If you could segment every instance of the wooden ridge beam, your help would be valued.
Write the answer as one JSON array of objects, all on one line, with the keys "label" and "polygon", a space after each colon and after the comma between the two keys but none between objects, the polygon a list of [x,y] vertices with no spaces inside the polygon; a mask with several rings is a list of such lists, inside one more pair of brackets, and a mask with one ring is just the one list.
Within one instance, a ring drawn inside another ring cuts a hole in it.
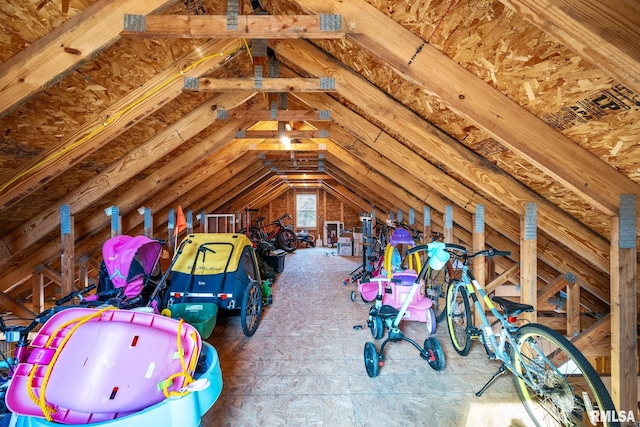
[{"label": "wooden ridge beam", "polygon": [[251,110],[235,109],[233,110],[218,110],[218,120],[244,120],[267,121],[306,121],[310,120],[317,121],[331,121],[329,110],[268,110]]},{"label": "wooden ridge beam", "polygon": [[236,78],[221,78],[217,79],[209,78],[205,78],[185,77],[183,85],[183,91],[206,92],[226,92],[249,91],[285,93],[292,92],[336,92],[334,79],[330,78],[304,78],[300,77],[292,78],[248,78],[244,77]]},{"label": "wooden ridge beam", "polygon": [[339,39],[345,37],[345,33],[342,29],[342,21],[340,15],[239,15],[234,17],[235,24],[229,25],[230,20],[228,15],[143,15],[125,14],[124,30],[119,35],[126,37],[169,38],[199,38],[208,39],[212,38],[276,39],[296,38],[315,39]]}]

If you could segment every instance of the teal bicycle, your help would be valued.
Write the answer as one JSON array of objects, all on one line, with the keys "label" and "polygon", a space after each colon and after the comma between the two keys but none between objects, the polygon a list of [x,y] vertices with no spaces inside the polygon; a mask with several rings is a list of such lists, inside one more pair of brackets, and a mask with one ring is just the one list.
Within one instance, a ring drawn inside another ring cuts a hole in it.
[{"label": "teal bicycle", "polygon": [[[476,394],[479,398],[498,376],[510,372],[514,377],[519,396],[532,420],[539,426],[620,426],[618,421],[601,421],[599,414],[614,412],[615,408],[608,392],[598,374],[582,353],[564,336],[543,325],[530,322],[518,327],[518,314],[535,311],[531,305],[518,303],[496,296],[490,299],[469,268],[469,260],[478,256],[492,257],[499,256],[509,256],[510,252],[504,252],[488,249],[469,254],[464,246],[446,243],[446,250],[462,264],[462,278],[451,283],[446,294],[446,315],[449,333],[455,351],[464,357],[468,354],[474,339],[481,342],[489,359],[500,362],[498,370]],[[481,299],[485,303],[492,316],[498,320],[491,324],[481,304]],[[480,325],[475,326],[472,305],[478,314]]]}]

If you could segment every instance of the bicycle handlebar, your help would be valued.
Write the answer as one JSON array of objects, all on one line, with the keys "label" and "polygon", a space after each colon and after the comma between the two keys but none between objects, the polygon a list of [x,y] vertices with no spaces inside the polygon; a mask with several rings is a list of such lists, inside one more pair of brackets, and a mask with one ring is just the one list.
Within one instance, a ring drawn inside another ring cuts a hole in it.
[{"label": "bicycle handlebar", "polygon": [[489,258],[497,256],[502,256],[506,257],[511,255],[511,251],[499,251],[492,248],[483,250],[473,253],[469,253],[466,247],[460,245],[452,244],[447,243],[445,249],[449,250],[453,250],[462,252],[462,254],[451,252],[454,256],[465,258],[473,258],[477,256],[484,256]]},{"label": "bicycle handlebar", "polygon": [[78,296],[83,297],[81,296],[97,287],[95,286],[97,285],[93,284],[89,286],[79,290],[71,292],[71,293],[64,297],[60,299],[55,301],[55,306],[59,306],[66,303],[70,301],[74,298]]}]

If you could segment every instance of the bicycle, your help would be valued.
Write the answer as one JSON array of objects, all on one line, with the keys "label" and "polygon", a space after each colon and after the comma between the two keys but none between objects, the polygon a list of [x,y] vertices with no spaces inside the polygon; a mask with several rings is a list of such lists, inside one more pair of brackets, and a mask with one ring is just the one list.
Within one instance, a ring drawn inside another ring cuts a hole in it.
[{"label": "bicycle", "polygon": [[[489,358],[501,362],[497,371],[475,395],[479,398],[498,376],[509,372],[513,374],[520,399],[531,418],[538,425],[587,426],[597,424],[590,419],[596,411],[615,411],[612,400],[602,381],[595,370],[580,351],[564,336],[546,326],[535,323],[527,323],[518,327],[518,314],[535,311],[533,306],[515,302],[496,296],[489,298],[482,286],[473,275],[469,268],[469,260],[480,255],[489,258],[497,256],[509,256],[510,252],[499,251],[491,249],[470,253],[462,246],[446,243],[446,250],[462,261],[462,279],[454,281],[448,288],[446,299],[446,314],[450,337],[455,351],[462,356],[468,355],[473,340],[480,340]],[[479,301],[484,300],[487,307],[500,325],[499,335],[494,334],[493,327]],[[479,316],[481,325],[476,328],[470,302],[470,298]],[[618,421],[605,421],[605,426],[619,426]],[[494,303],[500,306],[500,312]]]},{"label": "bicycle", "polygon": [[[266,225],[264,221],[266,217],[258,217],[255,222],[255,226],[249,227],[248,234],[246,228],[241,229],[238,233],[246,234],[249,238],[257,247],[261,247],[262,242],[273,244],[289,253],[293,252],[297,249],[298,243],[298,238],[295,232],[288,226],[284,224],[284,220],[292,218],[290,214],[286,213],[275,220],[270,224]],[[268,230],[269,225],[273,228]]]},{"label": "bicycle", "polygon": [[[436,317],[436,322],[439,323],[445,318],[446,310],[446,292],[450,283],[454,280],[455,274],[452,262],[448,260],[442,269],[438,270],[431,269],[428,273],[428,277],[425,281],[424,288],[424,293],[433,301],[433,307]],[[432,242],[442,242],[444,237],[442,233],[433,230],[430,235]]]}]

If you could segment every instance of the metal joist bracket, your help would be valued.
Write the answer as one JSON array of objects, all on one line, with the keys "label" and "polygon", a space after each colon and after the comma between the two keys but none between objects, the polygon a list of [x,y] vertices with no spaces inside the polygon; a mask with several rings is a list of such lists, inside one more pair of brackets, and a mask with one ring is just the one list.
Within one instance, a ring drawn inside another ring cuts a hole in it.
[{"label": "metal joist bracket", "polygon": [[238,0],[228,0],[227,3],[227,27],[226,27],[228,31],[236,31],[238,28],[238,17],[239,9]]},{"label": "metal joist bracket", "polygon": [[320,80],[320,89],[323,90],[335,90],[335,78],[321,77]]},{"label": "metal joist bracket", "polygon": [[262,89],[263,85],[263,70],[262,66],[255,66],[254,69],[254,88],[258,89]]},{"label": "metal joist bracket", "polygon": [[254,39],[251,44],[251,54],[255,57],[267,57],[267,40],[265,39]]},{"label": "metal joist bracket", "polygon": [[476,205],[475,220],[475,232],[480,233],[484,233],[485,229],[485,212],[484,205],[478,204],[480,205]]},{"label": "metal joist bracket", "polygon": [[636,248],[636,223],[637,219],[636,212],[636,196],[633,194],[621,194],[620,199],[619,234],[619,247],[622,249],[632,249]]},{"label": "metal joist bracket", "polygon": [[341,15],[333,14],[320,14],[320,31],[342,31],[342,22]]},{"label": "metal joist bracket", "polygon": [[[276,60],[271,60],[267,62],[267,73],[268,77],[272,78],[276,78],[280,77],[280,68],[279,66],[280,62]],[[266,40],[265,43],[265,55],[263,56],[266,56]]]},{"label": "metal joist bracket", "polygon": [[218,109],[216,113],[217,115],[217,119],[220,120],[228,120],[229,118],[229,114],[228,110],[224,109]]},{"label": "metal joist bracket", "polygon": [[130,14],[124,14],[124,31],[137,32],[146,32],[146,16],[142,15]]},{"label": "metal joist bracket", "polygon": [[236,138],[245,138],[246,136],[246,130],[238,130],[236,134]]},{"label": "metal joist bracket", "polygon": [[329,136],[329,131],[326,129],[320,129],[318,133],[320,138],[328,138]]},{"label": "metal joist bracket", "polygon": [[329,110],[321,110],[318,112],[318,116],[320,120],[329,120],[331,119],[331,115]]},{"label": "metal joist bracket", "polygon": [[195,77],[186,77],[184,78],[183,87],[185,89],[189,89],[198,90],[199,88],[199,78]]},{"label": "metal joist bracket", "polygon": [[278,111],[277,107],[277,103],[274,101],[273,100],[270,104],[270,118],[273,120],[277,119],[277,111]]},{"label": "metal joist bracket", "polygon": [[524,240],[535,240],[537,237],[537,204],[532,202],[528,202],[525,206],[524,236]]}]

